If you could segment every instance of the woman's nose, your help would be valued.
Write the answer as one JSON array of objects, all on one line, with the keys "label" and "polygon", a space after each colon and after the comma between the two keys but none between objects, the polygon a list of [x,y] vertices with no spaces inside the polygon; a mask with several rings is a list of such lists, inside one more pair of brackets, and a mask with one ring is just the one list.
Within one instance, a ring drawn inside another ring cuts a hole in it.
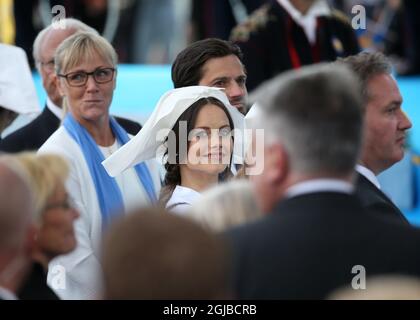
[{"label": "woman's nose", "polygon": [[98,85],[93,76],[94,75],[88,75],[88,78],[86,83],[86,87],[88,91],[96,90],[98,89]]}]

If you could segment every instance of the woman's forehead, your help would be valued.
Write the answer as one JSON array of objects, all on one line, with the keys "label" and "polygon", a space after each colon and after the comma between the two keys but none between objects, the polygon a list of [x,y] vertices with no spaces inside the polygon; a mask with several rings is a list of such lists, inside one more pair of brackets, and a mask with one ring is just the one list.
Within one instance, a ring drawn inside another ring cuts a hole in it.
[{"label": "woman's forehead", "polygon": [[194,127],[210,127],[219,128],[225,125],[229,125],[229,119],[225,111],[219,106],[212,104],[207,104],[201,108],[197,115]]},{"label": "woman's forehead", "polygon": [[86,51],[85,54],[72,57],[70,57],[68,61],[67,66],[65,66],[65,71],[76,69],[75,70],[93,69],[100,66],[113,66],[110,58],[101,53],[96,50],[92,49],[93,50]]}]

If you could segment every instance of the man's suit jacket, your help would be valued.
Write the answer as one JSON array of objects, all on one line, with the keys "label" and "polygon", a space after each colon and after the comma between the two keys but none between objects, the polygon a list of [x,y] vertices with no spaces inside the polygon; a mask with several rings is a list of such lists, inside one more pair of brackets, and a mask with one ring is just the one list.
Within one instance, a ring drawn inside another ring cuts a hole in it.
[{"label": "man's suit jacket", "polygon": [[54,292],[47,284],[47,273],[44,269],[42,265],[38,263],[33,263],[31,271],[23,285],[18,294],[19,299],[24,300],[59,300],[59,298]]},{"label": "man's suit jacket", "polygon": [[356,194],[359,198],[364,208],[371,213],[380,217],[405,224],[410,224],[403,214],[398,208],[386,195],[364,176],[358,172],[357,176],[356,187]]},{"label": "man's suit jacket", "polygon": [[365,212],[357,198],[353,195],[330,192],[318,192],[294,197],[280,202],[273,213],[256,222],[244,225],[228,231],[226,235],[232,246],[234,291],[239,299],[322,299],[339,286],[351,286],[353,277],[352,268],[361,264],[365,269],[368,277],[380,274],[397,273],[420,276],[420,231],[409,226],[394,224]]},{"label": "man's suit jacket", "polygon": [[[38,150],[42,145],[51,135],[51,134],[57,130],[60,124],[60,119],[55,116],[49,108],[45,107],[42,113],[38,117],[28,124],[12,133],[0,141],[0,151],[11,153],[14,153],[24,151]],[[139,123],[123,118],[115,117],[119,124],[130,134],[134,135],[138,133],[141,128]]]}]

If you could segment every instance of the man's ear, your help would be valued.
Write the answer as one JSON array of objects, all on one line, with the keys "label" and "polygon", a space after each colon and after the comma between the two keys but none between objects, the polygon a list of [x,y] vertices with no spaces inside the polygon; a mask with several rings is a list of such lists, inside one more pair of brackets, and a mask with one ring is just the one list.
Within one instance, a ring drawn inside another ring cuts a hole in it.
[{"label": "man's ear", "polygon": [[59,77],[55,74],[53,75],[55,84],[61,97],[64,97],[65,95],[64,91],[62,86],[63,86],[62,82],[61,81],[60,77]]},{"label": "man's ear", "polygon": [[27,255],[32,256],[32,254],[36,251],[37,245],[37,238],[39,230],[39,228],[33,223],[28,227],[25,242],[25,250],[27,254]]},{"label": "man's ear", "polygon": [[275,185],[281,183],[287,177],[289,168],[289,158],[285,148],[282,144],[274,144],[267,148],[267,152],[265,156],[268,159],[265,161],[267,168],[267,178],[271,184]]}]

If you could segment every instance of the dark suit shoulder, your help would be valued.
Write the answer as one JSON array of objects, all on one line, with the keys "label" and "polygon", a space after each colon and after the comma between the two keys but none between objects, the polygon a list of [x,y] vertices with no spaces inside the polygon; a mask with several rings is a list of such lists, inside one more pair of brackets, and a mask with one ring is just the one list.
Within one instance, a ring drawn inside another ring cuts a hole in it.
[{"label": "dark suit shoulder", "polygon": [[378,201],[379,198],[376,186],[375,186],[366,178],[362,175],[361,174],[357,174],[356,187],[355,192],[361,201],[362,205],[365,206],[369,205]]},{"label": "dark suit shoulder", "polygon": [[360,47],[358,39],[348,17],[342,12],[337,10],[333,10],[331,15],[329,19],[331,22],[331,26],[330,30],[334,30],[334,32],[340,41],[340,45],[335,39],[335,43],[333,43],[334,48],[342,53],[338,56],[345,56],[352,55],[356,54],[360,52]]},{"label": "dark suit shoulder", "polygon": [[[46,106],[42,113],[36,118],[28,124],[12,133],[0,141],[0,151],[11,153],[14,153],[24,151],[38,150],[44,143],[58,128],[60,124],[60,121]],[[120,117],[115,117],[119,124],[131,135],[135,135],[141,130],[141,125],[134,121]]]},{"label": "dark suit shoulder", "polygon": [[0,150],[4,152],[14,153],[23,151],[38,150],[42,145],[58,127],[60,122],[58,118],[46,107],[45,107],[42,113],[31,122],[2,139],[0,143]]},{"label": "dark suit shoulder", "polygon": [[355,195],[360,199],[362,205],[369,213],[377,216],[378,217],[389,219],[400,222],[404,224],[409,224],[409,223],[403,214],[389,198],[363,175],[359,174],[357,176]]},{"label": "dark suit shoulder", "polygon": [[125,130],[128,133],[132,135],[136,135],[140,130],[142,127],[138,122],[124,118],[115,116],[114,117],[116,120]]},{"label": "dark suit shoulder", "polygon": [[18,295],[19,299],[24,300],[59,300],[59,298],[54,292],[47,284],[47,277],[46,273],[41,265],[37,263],[34,263],[31,272],[22,287]]},{"label": "dark suit shoulder", "polygon": [[356,265],[363,265],[371,276],[392,272],[420,276],[420,258],[418,254],[418,246],[420,242],[420,232],[414,228],[397,224],[369,215],[362,207],[357,197],[338,193],[320,192],[298,196],[282,201],[270,215],[262,217],[259,221],[241,226],[229,231],[226,235],[232,251],[233,284],[236,295],[239,299],[324,299],[332,290],[352,282],[351,270]]},{"label": "dark suit shoulder", "polygon": [[334,8],[331,12],[331,17],[339,22],[344,25],[351,27],[350,20],[348,16],[343,12],[339,10],[335,9]]}]

